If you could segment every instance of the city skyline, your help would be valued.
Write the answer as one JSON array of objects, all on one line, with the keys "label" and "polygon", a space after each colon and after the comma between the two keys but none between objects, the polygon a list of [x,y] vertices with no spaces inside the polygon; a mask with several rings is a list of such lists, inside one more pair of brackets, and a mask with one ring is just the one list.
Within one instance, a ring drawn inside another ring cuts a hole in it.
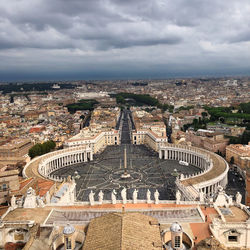
[{"label": "city skyline", "polygon": [[208,2],[192,1],[186,2],[182,0],[173,2],[167,1],[77,1],[34,1],[27,0],[15,1],[0,4],[1,19],[0,26],[0,54],[1,58],[0,67],[0,81],[72,79],[122,79],[187,77],[249,75],[250,55],[250,37],[248,33],[250,19],[249,14],[250,4],[247,0],[221,2],[213,1]]}]

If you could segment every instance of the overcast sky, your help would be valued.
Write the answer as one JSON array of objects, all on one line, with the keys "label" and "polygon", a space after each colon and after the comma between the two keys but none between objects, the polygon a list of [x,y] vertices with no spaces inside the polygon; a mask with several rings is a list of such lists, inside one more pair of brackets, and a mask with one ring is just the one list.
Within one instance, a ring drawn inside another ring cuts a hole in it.
[{"label": "overcast sky", "polygon": [[81,79],[125,78],[159,78],[179,76],[233,75],[250,75],[250,0],[244,0],[86,0],[0,0],[0,80]]}]

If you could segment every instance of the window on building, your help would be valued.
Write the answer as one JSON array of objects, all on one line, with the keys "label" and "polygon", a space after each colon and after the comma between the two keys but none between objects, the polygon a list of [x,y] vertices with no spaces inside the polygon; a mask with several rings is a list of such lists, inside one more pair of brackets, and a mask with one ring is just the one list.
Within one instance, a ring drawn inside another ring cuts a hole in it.
[{"label": "window on building", "polygon": [[228,241],[231,242],[237,242],[238,241],[238,237],[235,235],[229,235],[228,237]]},{"label": "window on building", "polygon": [[3,184],[3,191],[7,191],[7,184]]},{"label": "window on building", "polygon": [[71,240],[68,238],[66,238],[66,248],[67,250],[71,250],[72,249],[71,244]]},{"label": "window on building", "polygon": [[179,248],[180,246],[180,236],[175,236],[175,248]]}]

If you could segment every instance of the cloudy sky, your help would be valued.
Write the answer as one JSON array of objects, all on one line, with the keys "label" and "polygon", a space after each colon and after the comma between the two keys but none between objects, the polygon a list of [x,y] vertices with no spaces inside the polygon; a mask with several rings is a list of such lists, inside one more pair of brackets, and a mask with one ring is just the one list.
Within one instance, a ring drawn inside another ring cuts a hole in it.
[{"label": "cloudy sky", "polygon": [[0,0],[0,80],[81,79],[124,78],[159,78],[180,76],[237,75],[250,75],[250,0],[119,0]]}]

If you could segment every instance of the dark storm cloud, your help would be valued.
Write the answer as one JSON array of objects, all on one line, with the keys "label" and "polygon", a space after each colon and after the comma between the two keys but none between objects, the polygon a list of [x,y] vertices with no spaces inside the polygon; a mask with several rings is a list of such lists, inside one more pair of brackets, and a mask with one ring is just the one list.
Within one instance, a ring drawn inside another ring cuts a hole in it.
[{"label": "dark storm cloud", "polygon": [[[14,36],[17,47],[21,47],[20,44],[23,40],[23,47],[27,47],[27,42],[20,37],[17,33],[21,33],[26,37],[31,39],[29,45],[31,48],[42,47],[41,45],[35,45],[37,41],[32,39],[32,35],[39,32],[43,32],[51,28],[72,40],[71,44],[65,43],[65,47],[74,47],[74,42],[79,43],[79,41],[75,41],[74,38],[82,40],[100,40],[95,43],[97,47],[110,48],[115,47],[122,48],[134,46],[142,46],[158,44],[172,44],[181,40],[180,36],[174,33],[162,34],[163,27],[174,22],[169,21],[169,11],[164,11],[158,6],[154,7],[153,2],[149,2],[149,7],[145,8],[145,1],[127,2],[127,6],[122,3],[120,7],[118,1],[80,1],[76,0],[70,1],[61,0],[49,1],[33,1],[28,0],[24,1],[14,1],[16,5],[13,4],[6,8],[2,7],[2,18],[7,22],[10,29],[7,28],[6,37],[0,37],[2,41],[8,39],[8,35],[12,39],[14,34]],[[103,42],[107,46],[100,46],[103,37]],[[54,47],[54,45],[49,46],[45,44],[45,48]],[[10,34],[12,31],[11,29],[15,29],[14,33]],[[147,28],[150,29],[150,34],[148,34]],[[157,24],[158,21],[165,22]],[[13,40],[10,46],[13,47]],[[19,11],[14,11],[16,7]],[[134,32],[135,28],[139,32]],[[60,48],[63,47],[56,43]],[[150,23],[153,19],[153,25]],[[149,10],[151,5],[152,11]],[[120,40],[118,42],[118,34]],[[129,6],[132,11],[129,11]],[[53,38],[51,43],[54,43]]]},{"label": "dark storm cloud", "polygon": [[142,71],[158,64],[168,67],[172,65],[183,70],[182,64],[191,70],[205,62],[204,69],[219,61],[221,65],[235,62],[238,67],[241,63],[239,58],[244,58],[244,66],[249,62],[250,54],[249,50],[250,4],[248,0],[206,1],[200,0],[86,0],[13,0],[0,2],[0,56],[5,59],[8,64],[0,64],[0,68],[17,70],[15,57],[26,65],[30,62],[32,68],[36,64],[36,69],[50,67],[52,63],[62,69],[73,70],[69,66],[82,68],[88,65],[97,65],[97,67],[88,70],[103,70],[105,65],[120,65],[122,69],[128,65],[139,63]]}]

